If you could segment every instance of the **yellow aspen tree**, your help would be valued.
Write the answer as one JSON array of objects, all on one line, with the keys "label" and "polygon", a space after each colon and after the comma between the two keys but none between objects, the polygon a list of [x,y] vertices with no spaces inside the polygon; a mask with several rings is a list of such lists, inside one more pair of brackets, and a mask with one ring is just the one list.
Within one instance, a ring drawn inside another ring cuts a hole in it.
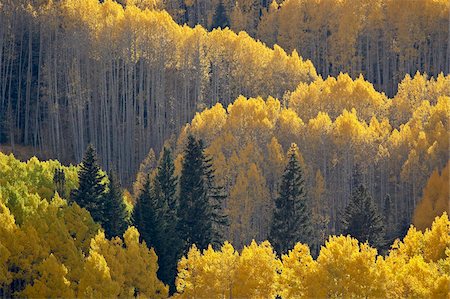
[{"label": "yellow aspen tree", "polygon": [[282,256],[282,263],[283,267],[278,279],[278,293],[284,298],[310,298],[314,296],[314,289],[320,286],[313,280],[314,276],[313,274],[317,266],[310,253],[308,246],[300,243],[297,243],[292,250],[291,250],[286,254]]},{"label": "yellow aspen tree", "polygon": [[370,247],[367,243],[361,244],[355,239],[348,236],[331,236],[322,249],[317,259],[316,278],[319,285],[315,297],[330,297],[353,296],[378,297],[384,297],[385,291],[385,281],[379,270],[381,261],[377,261],[377,250]]},{"label": "yellow aspen tree", "polygon": [[115,283],[111,278],[110,270],[104,257],[96,252],[95,251],[91,251],[85,262],[83,275],[80,280],[77,290],[77,296],[80,297],[92,298],[111,297],[117,297],[121,288],[116,281]]},{"label": "yellow aspen tree", "polygon": [[[126,279],[125,281],[128,286],[133,287],[138,292],[140,296],[155,298],[166,298],[168,294],[168,286],[164,285],[157,277],[158,263],[157,265],[158,258],[153,248],[147,248],[146,243],[139,243],[139,233],[135,227],[129,227],[123,236],[125,248],[124,259],[125,268],[124,275]],[[116,243],[115,246],[119,246],[121,245]]]},{"label": "yellow aspen tree", "polygon": [[450,277],[449,273],[450,259],[450,222],[445,212],[441,217],[437,217],[432,225],[431,229],[426,229],[424,233],[417,231],[412,225],[405,237],[402,241],[397,240],[390,251],[386,261],[388,285],[388,297],[395,298],[403,298],[406,296],[421,297],[446,298],[450,290]]},{"label": "yellow aspen tree", "polygon": [[10,284],[13,277],[12,273],[9,272],[8,265],[9,259],[12,253],[11,251],[15,250],[14,245],[14,240],[19,232],[17,227],[13,216],[10,212],[8,208],[3,204],[2,199],[0,193],[0,285],[5,286]]},{"label": "yellow aspen tree", "polygon": [[41,263],[35,267],[39,274],[39,277],[33,280],[32,284],[30,284],[21,292],[21,296],[32,298],[53,298],[60,297],[67,298],[74,297],[74,290],[70,282],[66,278],[68,271],[66,267],[58,261],[56,257],[52,254]]},{"label": "yellow aspen tree", "polygon": [[253,239],[264,240],[267,236],[269,228],[268,217],[270,209],[270,199],[269,192],[266,186],[265,180],[261,172],[255,163],[251,163],[248,170],[239,173],[234,186],[230,192],[230,196],[228,202],[228,206],[230,222],[230,233],[234,244],[240,248],[247,244]]},{"label": "yellow aspen tree", "polygon": [[233,297],[238,298],[270,298],[276,296],[276,290],[275,285],[278,273],[282,267],[281,263],[274,252],[269,242],[265,241],[258,245],[254,240],[253,240],[249,246],[245,246],[240,257],[235,279],[236,283],[236,288],[233,289]]},{"label": "yellow aspen tree", "polygon": [[449,176],[450,168],[450,164],[449,161],[440,174],[437,170],[434,170],[427,182],[427,183],[423,191],[423,195],[421,200],[416,206],[413,217],[413,223],[418,229],[423,230],[430,227],[435,217],[440,215],[445,211],[450,214]]},{"label": "yellow aspen tree", "polygon": [[276,0],[273,0],[269,6],[267,10],[263,10],[261,18],[258,24],[256,35],[257,38],[264,41],[270,48],[277,42],[278,28],[278,16],[277,12],[279,8],[279,6]]},{"label": "yellow aspen tree", "polygon": [[176,285],[177,291],[181,296],[183,298],[201,298],[203,284],[205,284],[203,273],[204,269],[203,269],[201,252],[197,248],[194,243],[189,250],[188,254],[184,257],[182,257],[178,264],[178,272],[176,280]]}]

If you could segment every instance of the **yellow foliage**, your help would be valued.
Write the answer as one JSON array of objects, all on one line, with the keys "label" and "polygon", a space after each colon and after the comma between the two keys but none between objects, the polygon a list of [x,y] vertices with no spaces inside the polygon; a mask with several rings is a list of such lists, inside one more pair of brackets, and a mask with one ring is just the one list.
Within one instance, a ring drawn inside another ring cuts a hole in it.
[{"label": "yellow foliage", "polygon": [[417,205],[414,213],[413,220],[414,225],[419,229],[424,230],[430,226],[435,217],[440,215],[445,211],[450,214],[450,203],[449,184],[450,160],[439,175],[438,170],[433,171],[424,189],[422,199]]},{"label": "yellow foliage", "polygon": [[347,236],[340,236],[338,237],[332,236],[321,250],[317,262],[316,281],[319,286],[316,296],[321,297],[331,297],[354,296],[371,297],[375,298],[379,297],[383,297],[384,287],[384,283],[383,276],[379,269],[379,264],[381,261],[377,260],[377,253],[376,249],[372,248],[367,244],[360,244],[357,240]]},{"label": "yellow foliage", "polygon": [[22,296],[33,298],[55,298],[59,297],[66,298],[74,297],[74,292],[69,281],[66,278],[68,271],[66,267],[58,261],[54,255],[50,253],[50,256],[44,260],[41,264],[37,266],[37,270],[39,273],[39,278],[35,279],[32,285],[28,285],[21,293]]},{"label": "yellow foliage", "polygon": [[243,249],[241,254],[235,251],[231,244],[225,242],[220,251],[214,251],[211,246],[202,253],[193,245],[186,256],[181,259],[178,265],[177,288],[178,296],[182,298],[221,298],[225,297],[240,298],[269,298],[275,295],[275,284],[277,273],[281,269],[281,264],[274,253],[270,244],[266,241],[258,245],[256,242],[252,241],[251,245]]}]

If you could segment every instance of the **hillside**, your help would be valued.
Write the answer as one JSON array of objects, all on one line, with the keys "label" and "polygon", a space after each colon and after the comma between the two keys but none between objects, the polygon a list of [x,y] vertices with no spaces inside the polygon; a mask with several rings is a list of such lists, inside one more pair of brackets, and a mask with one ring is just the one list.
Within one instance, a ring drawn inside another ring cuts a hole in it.
[{"label": "hillside", "polygon": [[450,32],[450,3],[446,0],[210,0],[0,0],[0,298],[249,298],[448,298],[450,291]]}]

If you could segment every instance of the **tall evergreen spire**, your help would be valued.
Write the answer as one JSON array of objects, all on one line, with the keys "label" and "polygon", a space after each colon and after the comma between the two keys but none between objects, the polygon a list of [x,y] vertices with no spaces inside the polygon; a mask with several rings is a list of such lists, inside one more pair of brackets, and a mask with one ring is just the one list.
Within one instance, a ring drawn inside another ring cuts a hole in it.
[{"label": "tall evergreen spire", "polygon": [[370,245],[380,249],[384,244],[384,231],[383,220],[379,213],[375,204],[364,185],[360,184],[353,192],[350,202],[346,208],[344,214],[343,222],[344,234],[348,234],[356,238],[361,242],[365,242],[368,241]]},{"label": "tall evergreen spire", "polygon": [[121,187],[118,179],[114,172],[109,172],[109,179],[108,190],[105,196],[105,208],[104,213],[105,217],[103,226],[107,237],[110,238],[117,236],[122,236],[126,230],[128,226],[128,213],[125,204],[123,200],[123,195]]},{"label": "tall evergreen spire", "polygon": [[306,243],[311,245],[312,241],[312,229],[311,212],[305,188],[305,182],[303,177],[303,173],[298,156],[298,150],[296,145],[292,144],[289,150],[288,157],[288,161],[283,174],[279,191],[279,195],[275,201],[275,208],[272,225],[270,233],[270,239],[274,248],[279,255],[287,252],[287,250],[293,248],[297,242]]},{"label": "tall evergreen spire", "polygon": [[75,201],[80,207],[85,208],[90,212],[93,220],[102,224],[104,221],[104,200],[105,186],[102,182],[104,177],[97,162],[97,155],[94,147],[90,144],[87,148],[78,173],[79,181],[79,185],[78,189],[73,190],[71,194],[71,200]]},{"label": "tall evergreen spire", "polygon": [[198,248],[204,249],[215,240],[218,235],[217,219],[215,219],[218,214],[215,210],[219,207],[213,202],[220,197],[218,192],[210,187],[214,187],[214,180],[213,171],[209,160],[205,158],[203,142],[196,139],[190,135],[186,146],[180,180],[180,189],[178,215],[179,219],[178,229],[181,237],[184,243],[184,250],[188,249],[192,244],[196,244]]},{"label": "tall evergreen spire", "polygon": [[158,213],[162,223],[162,234],[165,235],[161,239],[161,244],[155,247],[159,260],[159,265],[158,276],[162,281],[170,286],[171,293],[175,291],[175,278],[177,270],[177,263],[182,254],[181,241],[178,235],[177,226],[178,221],[177,212],[178,205],[176,196],[177,178],[174,174],[175,170],[171,151],[169,147],[164,147],[156,172],[154,183],[154,195],[157,207],[160,207]]},{"label": "tall evergreen spire", "polygon": [[143,187],[133,209],[132,218],[133,225],[138,228],[142,239],[145,241],[148,247],[158,247],[162,238],[161,233],[163,225],[159,216],[158,208],[156,205],[153,194],[153,191],[151,187],[151,180],[149,176],[148,176],[144,183]]}]

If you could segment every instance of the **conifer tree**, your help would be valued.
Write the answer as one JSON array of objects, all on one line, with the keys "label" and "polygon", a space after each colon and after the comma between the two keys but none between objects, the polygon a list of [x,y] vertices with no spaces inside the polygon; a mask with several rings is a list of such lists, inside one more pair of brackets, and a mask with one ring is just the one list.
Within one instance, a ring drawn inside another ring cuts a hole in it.
[{"label": "conifer tree", "polygon": [[177,226],[178,219],[177,214],[177,200],[176,196],[177,178],[174,174],[175,170],[174,164],[171,151],[168,147],[164,147],[159,163],[154,181],[154,194],[157,207],[161,207],[161,209],[156,211],[161,220],[161,223],[164,236],[161,240],[160,246],[155,248],[157,254],[159,259],[158,261],[159,265],[158,276],[162,281],[170,286],[171,293],[175,291],[175,278],[177,270],[177,263],[182,254],[181,249],[181,241],[178,235]]},{"label": "conifer tree", "polygon": [[230,26],[228,16],[227,16],[225,7],[222,1],[223,0],[221,0],[217,6],[215,11],[214,14],[213,19],[212,28],[222,28],[222,29]]},{"label": "conifer tree", "polygon": [[104,200],[105,186],[102,182],[104,177],[97,162],[97,155],[94,147],[90,144],[87,148],[78,173],[79,181],[79,185],[78,189],[72,190],[71,199],[77,203],[80,207],[85,208],[89,211],[94,221],[98,222],[102,224],[104,221]]},{"label": "conifer tree", "polygon": [[387,194],[384,200],[383,209],[383,216],[385,232],[385,245],[384,249],[387,251],[397,237],[399,228],[398,227],[395,222],[393,207],[393,202],[389,194]]},{"label": "conifer tree", "polygon": [[296,145],[292,144],[289,150],[288,157],[288,161],[283,174],[279,191],[279,195],[275,201],[275,207],[272,225],[270,233],[270,240],[276,251],[279,255],[285,253],[290,249],[298,242],[312,244],[312,229],[311,212],[305,188],[305,183],[303,175],[303,171],[300,164],[298,156],[298,150]]},{"label": "conifer tree", "polygon": [[123,195],[120,183],[114,172],[110,172],[109,177],[109,188],[105,196],[104,225],[105,233],[108,238],[111,238],[117,236],[122,236],[126,230],[128,226],[128,213],[125,204],[123,200]]},{"label": "conifer tree", "polygon": [[208,157],[204,157],[204,174],[206,179],[207,189],[207,194],[211,208],[212,231],[212,235],[211,244],[217,247],[224,241],[224,230],[229,224],[228,217],[223,213],[222,204],[227,197],[226,192],[223,186],[221,186],[216,183],[214,171],[212,162],[212,158]]},{"label": "conifer tree", "polygon": [[215,224],[217,219],[215,219],[218,214],[214,211],[218,206],[212,202],[214,199],[209,197],[217,197],[217,190],[209,190],[213,185],[213,172],[209,160],[205,158],[203,142],[190,135],[186,146],[180,179],[180,189],[178,215],[179,219],[178,226],[178,230],[183,241],[183,246],[186,251],[192,244],[196,244],[198,248],[203,249],[207,248],[208,244],[213,242],[218,234],[218,230]]},{"label": "conifer tree", "polygon": [[139,196],[134,207],[132,215],[132,221],[134,226],[137,227],[141,237],[146,243],[148,247],[158,248],[160,245],[162,224],[159,216],[158,209],[155,203],[153,191],[151,187],[151,181],[150,177],[147,177]]},{"label": "conifer tree", "polygon": [[368,193],[367,189],[361,183],[354,191],[349,203],[344,212],[343,219],[344,235],[350,235],[362,242],[368,241],[371,246],[381,249],[385,242],[384,239],[384,229],[383,220],[377,209],[377,208],[372,198]]}]

